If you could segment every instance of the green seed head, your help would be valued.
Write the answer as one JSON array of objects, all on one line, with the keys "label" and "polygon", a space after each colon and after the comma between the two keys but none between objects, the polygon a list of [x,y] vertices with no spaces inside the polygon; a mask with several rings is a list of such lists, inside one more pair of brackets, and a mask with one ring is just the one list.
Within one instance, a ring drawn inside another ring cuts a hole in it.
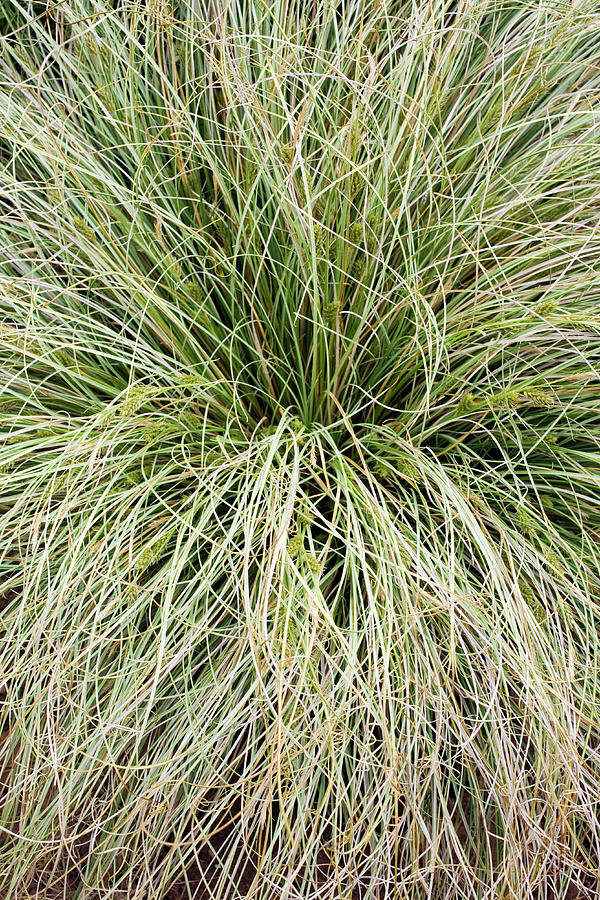
[{"label": "green seed head", "polygon": [[536,620],[539,624],[544,624],[547,620],[547,613],[545,608],[542,603],[538,601],[538,602],[534,604],[533,610],[534,616]]},{"label": "green seed head", "polygon": [[54,484],[54,492],[63,492],[67,487],[69,483],[69,473],[65,472],[60,475],[55,479]]},{"label": "green seed head", "polygon": [[192,55],[192,50],[187,43],[182,42],[177,46],[176,53],[177,58],[181,64],[186,65],[191,61]]},{"label": "green seed head", "polygon": [[303,539],[302,534],[298,533],[290,538],[287,543],[287,552],[291,559],[297,558],[299,554],[303,547]]},{"label": "green seed head", "polygon": [[318,197],[315,201],[313,205],[313,214],[320,219],[322,219],[324,214],[325,208],[325,201],[323,197]]},{"label": "green seed head", "polygon": [[296,513],[296,522],[299,527],[304,526],[309,526],[313,521],[313,517],[309,510],[307,509],[305,505],[301,505]]},{"label": "green seed head", "polygon": [[114,99],[113,86],[109,84],[99,85],[97,91],[97,95],[103,106],[107,109],[109,113],[117,113],[117,107]]},{"label": "green seed head", "polygon": [[170,276],[177,281],[181,280],[183,277],[183,271],[182,267],[172,254],[170,254],[165,257],[165,269],[167,269]]},{"label": "green seed head", "polygon": [[552,315],[556,311],[558,304],[554,301],[545,300],[540,302],[534,306],[534,312],[540,316],[545,317]]},{"label": "green seed head", "polygon": [[538,388],[528,388],[521,391],[521,395],[528,400],[531,405],[544,408],[552,408],[556,403],[556,398],[548,392]]},{"label": "green seed head", "polygon": [[517,512],[517,526],[520,532],[530,536],[536,533],[533,519],[527,510],[522,507],[520,507]]},{"label": "green seed head", "polygon": [[146,546],[139,555],[134,567],[137,575],[141,575],[161,560],[165,554],[167,546],[173,534],[173,530],[171,529],[152,543]]},{"label": "green seed head", "polygon": [[313,224],[313,228],[315,247],[317,252],[322,252],[324,240],[324,232],[322,224],[316,222]]},{"label": "green seed head", "polygon": [[180,377],[180,381],[181,387],[187,390],[189,389],[200,388],[204,385],[205,379],[200,375],[193,373],[183,373]]},{"label": "green seed head", "polygon": [[506,410],[516,407],[521,397],[520,391],[515,390],[506,390],[497,393],[486,399],[490,409],[502,409]]},{"label": "green seed head", "polygon": [[370,254],[374,254],[377,252],[379,245],[379,241],[376,235],[370,232],[366,236],[366,243],[367,249]]},{"label": "green seed head", "polygon": [[323,321],[328,327],[332,327],[335,323],[340,309],[340,304],[339,300],[332,300],[323,306]]},{"label": "green seed head", "polygon": [[462,396],[457,406],[457,413],[460,417],[469,413],[476,407],[476,403],[474,395],[471,393],[467,393]]},{"label": "green seed head", "polygon": [[535,596],[532,588],[529,582],[523,578],[521,576],[518,580],[518,584],[521,595],[528,604],[532,604],[535,600]]},{"label": "green seed head", "polygon": [[409,480],[415,482],[419,480],[420,476],[418,468],[411,462],[407,460],[402,460],[398,462],[397,467],[396,467],[399,473]]},{"label": "green seed head", "polygon": [[126,603],[133,603],[137,598],[139,594],[139,589],[138,585],[132,583],[127,586],[123,594],[123,598]]},{"label": "green seed head", "polygon": [[549,568],[561,575],[565,575],[565,568],[562,562],[559,558],[557,554],[550,548],[548,548],[545,554],[546,561]]},{"label": "green seed head", "polygon": [[379,460],[375,465],[375,471],[377,475],[384,479],[388,479],[392,473],[392,469],[385,463]]},{"label": "green seed head", "polygon": [[311,572],[315,574],[319,573],[321,565],[317,557],[312,554],[306,553],[304,558]]},{"label": "green seed head", "polygon": [[83,218],[76,216],[73,220],[73,225],[76,231],[89,241],[91,242],[95,242],[96,236],[94,231],[86,222]]},{"label": "green seed head", "polygon": [[404,569],[409,569],[412,563],[412,558],[410,552],[407,547],[400,543],[398,550],[401,563]]},{"label": "green seed head", "polygon": [[360,220],[352,224],[349,230],[349,238],[352,244],[358,245],[362,243],[364,232],[363,224]]},{"label": "green seed head", "polygon": [[126,397],[121,403],[119,409],[119,414],[122,418],[126,418],[135,414],[147,401],[152,395],[152,391],[148,387],[135,385],[130,388]]},{"label": "green seed head", "polygon": [[153,422],[146,425],[143,430],[143,440],[149,444],[154,443],[162,439],[170,430],[170,422],[162,420]]},{"label": "green seed head", "polygon": [[280,154],[283,161],[289,165],[293,163],[295,152],[293,146],[283,144],[280,148]]},{"label": "green seed head", "polygon": [[186,289],[188,295],[191,301],[199,307],[201,307],[204,301],[205,297],[202,287],[198,282],[187,282]]},{"label": "green seed head", "polygon": [[544,606],[534,591],[533,587],[529,581],[519,576],[518,583],[519,590],[523,599],[532,612],[536,622],[543,625],[547,620],[547,613]]},{"label": "green seed head", "polygon": [[350,198],[354,198],[364,183],[364,179],[362,173],[354,171],[351,175],[349,179],[349,185],[348,189]]},{"label": "green seed head", "polygon": [[244,180],[247,187],[253,185],[257,178],[258,174],[258,167],[256,163],[250,161],[246,163],[245,167]]},{"label": "green seed head", "polygon": [[133,487],[139,485],[144,479],[144,474],[142,468],[140,467],[127,474],[125,477],[125,480],[128,485]]},{"label": "green seed head", "polygon": [[357,256],[352,266],[351,271],[351,277],[357,281],[360,281],[364,275],[366,267],[366,256],[362,253]]},{"label": "green seed head", "polygon": [[60,190],[58,188],[54,183],[50,183],[50,185],[46,190],[46,195],[48,202],[51,206],[56,207],[60,204],[62,199]]},{"label": "green seed head", "polygon": [[200,430],[202,425],[202,421],[200,417],[189,411],[183,410],[178,417],[181,424],[185,429],[191,432],[195,432]]},{"label": "green seed head", "polygon": [[72,368],[75,364],[75,358],[68,350],[61,348],[54,351],[54,356],[57,361],[62,367],[67,368]]}]

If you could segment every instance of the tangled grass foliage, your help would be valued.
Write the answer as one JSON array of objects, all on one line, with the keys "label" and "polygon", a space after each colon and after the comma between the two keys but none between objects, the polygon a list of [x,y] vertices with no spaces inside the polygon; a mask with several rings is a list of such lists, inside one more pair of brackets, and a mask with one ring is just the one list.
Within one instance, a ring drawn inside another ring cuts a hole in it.
[{"label": "tangled grass foliage", "polygon": [[0,518],[2,733],[0,896],[104,900],[165,898],[174,886],[186,898],[477,900],[598,896],[600,760],[599,670],[600,406],[600,13],[596,0],[338,0],[31,1],[4,0],[0,65]]}]

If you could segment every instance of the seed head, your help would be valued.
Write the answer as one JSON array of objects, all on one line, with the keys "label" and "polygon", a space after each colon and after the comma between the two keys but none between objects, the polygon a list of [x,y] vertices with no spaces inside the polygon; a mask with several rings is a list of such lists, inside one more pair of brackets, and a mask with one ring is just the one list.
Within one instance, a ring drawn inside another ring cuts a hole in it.
[{"label": "seed head", "polygon": [[159,440],[169,432],[170,428],[170,422],[162,420],[149,423],[143,428],[143,440],[147,443],[153,443]]},{"label": "seed head", "polygon": [[44,427],[36,429],[35,433],[35,437],[42,440],[53,439],[57,437],[54,431],[51,427]]},{"label": "seed head", "polygon": [[323,320],[326,326],[331,327],[335,324],[340,308],[340,304],[339,300],[333,300],[324,305],[323,310]]},{"label": "seed head", "polygon": [[304,557],[307,564],[311,572],[315,574],[319,573],[321,565],[317,557],[312,554],[307,553]]},{"label": "seed head", "polygon": [[387,479],[391,476],[392,472],[391,468],[388,465],[381,461],[378,461],[375,466],[375,471],[377,475],[384,479]]},{"label": "seed head", "polygon": [[256,163],[252,162],[247,162],[245,168],[245,173],[244,178],[246,186],[251,186],[256,181],[258,174],[258,167]]},{"label": "seed head", "polygon": [[117,107],[115,103],[112,87],[110,84],[103,84],[98,87],[97,92],[98,97],[109,113],[117,113]]},{"label": "seed head", "polygon": [[295,152],[293,146],[283,144],[280,148],[280,154],[283,161],[290,165],[293,163]]},{"label": "seed head", "polygon": [[313,523],[313,516],[303,503],[299,508],[296,513],[296,521],[299,526],[307,526]]},{"label": "seed head", "polygon": [[523,598],[528,604],[532,604],[535,600],[535,596],[532,588],[530,583],[523,578],[521,576],[518,580],[518,585],[520,593]]},{"label": "seed head", "polygon": [[325,201],[323,197],[318,197],[315,201],[313,207],[313,214],[320,219],[322,219],[324,214],[325,208]]},{"label": "seed head", "polygon": [[130,603],[134,602],[137,598],[139,593],[139,588],[137,584],[132,583],[127,586],[124,592],[123,597],[126,603]]},{"label": "seed head", "polygon": [[75,230],[90,242],[95,242],[96,238],[94,230],[87,224],[83,218],[77,216],[73,218],[73,223]]},{"label": "seed head", "polygon": [[555,312],[557,308],[557,303],[554,301],[545,300],[540,302],[534,306],[534,312],[543,317],[549,316]]},{"label": "seed head", "polygon": [[172,254],[168,254],[165,260],[165,268],[167,268],[171,277],[177,280],[181,280],[183,277],[183,270],[179,262],[175,258]]},{"label": "seed head", "polygon": [[547,613],[545,608],[535,593],[531,584],[525,578],[518,578],[518,585],[522,598],[531,610],[536,621],[540,624],[544,624],[547,620]]},{"label": "seed head", "polygon": [[187,389],[192,388],[198,388],[202,387],[205,382],[202,376],[192,373],[185,373],[181,375],[179,380],[182,387]]},{"label": "seed head", "polygon": [[172,536],[173,530],[171,529],[152,543],[146,546],[139,555],[134,567],[137,575],[143,574],[151,567],[160,561],[164,555],[168,544]]},{"label": "seed head", "polygon": [[544,408],[550,408],[556,405],[556,397],[548,392],[538,388],[528,388],[521,391],[521,395],[529,401],[531,405]]},{"label": "seed head", "polygon": [[201,285],[197,282],[193,281],[186,283],[186,291],[191,301],[200,307],[204,303],[205,295]]},{"label": "seed head", "polygon": [[420,474],[418,468],[413,463],[408,460],[400,460],[396,467],[399,473],[409,480],[414,482],[419,480]]},{"label": "seed head", "polygon": [[61,348],[54,351],[54,356],[58,363],[65,368],[72,368],[75,364],[75,358],[68,350]]},{"label": "seed head", "polygon": [[351,276],[354,280],[359,281],[361,280],[364,274],[366,267],[366,258],[364,253],[360,253],[356,258],[353,263],[351,269]]},{"label": "seed head", "polygon": [[367,249],[369,253],[373,254],[378,250],[379,241],[375,234],[371,233],[367,233],[366,242]]},{"label": "seed head", "polygon": [[298,533],[290,538],[287,543],[287,552],[291,559],[297,558],[300,552],[303,548],[303,539],[302,534]]},{"label": "seed head", "polygon": [[412,562],[411,555],[407,547],[400,543],[398,549],[400,559],[402,566],[406,569],[410,567]]},{"label": "seed head", "polygon": [[488,398],[487,402],[491,409],[505,409],[514,408],[518,403],[521,397],[520,391],[515,390],[505,390],[497,393]]},{"label": "seed head", "polygon": [[521,533],[531,536],[535,533],[534,521],[528,511],[524,508],[520,507],[517,512],[517,527]]},{"label": "seed head", "polygon": [[349,181],[349,195],[351,199],[357,194],[362,185],[364,181],[362,173],[356,171],[351,174]]},{"label": "seed head", "polygon": [[152,394],[151,389],[145,386],[137,386],[133,385],[129,390],[126,398],[121,403],[119,409],[119,413],[122,418],[126,418],[135,414],[144,404],[148,400]]},{"label": "seed head", "polygon": [[141,467],[140,467],[127,474],[125,478],[126,483],[131,486],[137,486],[143,481],[144,477],[144,473]]},{"label": "seed head", "polygon": [[349,232],[349,238],[352,243],[358,245],[362,243],[364,231],[362,221],[358,221],[353,223],[350,227]]},{"label": "seed head", "polygon": [[192,53],[189,47],[185,42],[181,42],[178,46],[176,50],[176,54],[177,58],[183,65],[186,65],[191,61]]},{"label": "seed head", "polygon": [[545,554],[545,558],[547,563],[550,568],[556,572],[561,575],[565,575],[565,568],[561,561],[555,552],[550,548],[548,548]]},{"label": "seed head", "polygon": [[150,15],[154,20],[158,28],[168,28],[172,26],[176,20],[172,9],[167,0],[148,0],[147,10]]},{"label": "seed head", "polygon": [[46,190],[46,196],[49,204],[55,207],[60,204],[62,199],[60,191],[56,185],[52,181]]},{"label": "seed head", "polygon": [[322,224],[318,222],[313,223],[313,228],[315,247],[317,252],[322,252],[324,240],[324,233]]},{"label": "seed head", "polygon": [[475,398],[472,393],[465,393],[461,398],[457,406],[457,413],[460,417],[469,413],[475,408],[476,404]]},{"label": "seed head", "polygon": [[201,430],[202,422],[200,417],[184,409],[179,415],[179,420],[182,426],[187,430],[192,432]]}]

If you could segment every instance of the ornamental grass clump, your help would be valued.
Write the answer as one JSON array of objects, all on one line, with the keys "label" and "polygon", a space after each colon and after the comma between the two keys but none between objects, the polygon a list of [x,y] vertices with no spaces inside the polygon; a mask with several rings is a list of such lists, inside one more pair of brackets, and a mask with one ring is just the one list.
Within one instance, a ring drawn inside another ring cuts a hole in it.
[{"label": "ornamental grass clump", "polygon": [[600,446],[600,14],[596,0],[559,3],[534,0],[239,2],[188,0],[5,2],[0,13],[0,494],[2,800],[0,806],[0,894],[3,898],[285,900],[475,900],[597,897],[600,862]]}]

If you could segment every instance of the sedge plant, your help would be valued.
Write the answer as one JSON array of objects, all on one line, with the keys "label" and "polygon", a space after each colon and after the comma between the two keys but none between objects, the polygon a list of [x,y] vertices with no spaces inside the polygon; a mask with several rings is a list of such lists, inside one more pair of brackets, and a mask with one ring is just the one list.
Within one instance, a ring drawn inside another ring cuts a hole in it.
[{"label": "sedge plant", "polygon": [[597,897],[600,848],[600,430],[600,13],[596,0],[272,0],[29,0],[4,0],[0,14],[0,639],[1,719],[0,894],[3,898],[283,900],[509,900]]}]

